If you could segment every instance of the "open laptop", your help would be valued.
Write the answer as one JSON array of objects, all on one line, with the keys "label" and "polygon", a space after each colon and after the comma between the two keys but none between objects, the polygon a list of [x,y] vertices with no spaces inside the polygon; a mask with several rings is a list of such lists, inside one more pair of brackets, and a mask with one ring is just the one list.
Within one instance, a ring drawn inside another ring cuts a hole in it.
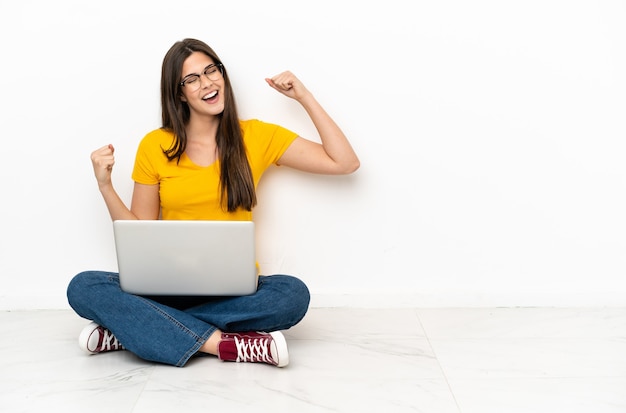
[{"label": "open laptop", "polygon": [[254,223],[250,221],[197,221],[175,220],[118,220],[113,222],[114,234],[121,288],[127,292],[140,295],[184,295],[225,296],[248,295],[253,293],[257,290],[258,273],[256,265]]}]

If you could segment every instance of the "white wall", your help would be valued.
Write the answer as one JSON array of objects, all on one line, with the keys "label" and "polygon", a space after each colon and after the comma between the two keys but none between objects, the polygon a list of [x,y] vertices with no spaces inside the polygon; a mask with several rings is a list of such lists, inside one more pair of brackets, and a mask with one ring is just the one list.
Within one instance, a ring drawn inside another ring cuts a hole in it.
[{"label": "white wall", "polygon": [[311,286],[315,305],[513,306],[620,305],[626,304],[626,194],[626,122],[626,7],[624,1],[399,1],[318,1],[307,4],[285,0],[106,2],[26,0],[0,2],[0,115],[2,120],[0,275],[0,308],[66,308],[65,287],[75,273],[88,269],[116,270],[110,220],[95,185],[88,154],[108,142],[117,146],[114,181],[123,200],[130,201],[132,164],[137,143],[145,133],[160,126],[159,82],[161,58],[173,42],[186,37],[198,37],[213,46],[229,68],[243,115],[281,124],[313,139],[317,135],[300,107],[266,86],[263,79],[289,68],[305,82],[348,134],[363,163],[357,174],[344,177],[316,176],[275,168],[262,179],[257,217],[260,261],[264,271],[298,274]]}]

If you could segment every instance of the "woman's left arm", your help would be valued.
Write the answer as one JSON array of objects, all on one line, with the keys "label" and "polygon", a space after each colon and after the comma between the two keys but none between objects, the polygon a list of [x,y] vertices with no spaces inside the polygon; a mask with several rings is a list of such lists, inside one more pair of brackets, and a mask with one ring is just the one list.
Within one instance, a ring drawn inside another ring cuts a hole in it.
[{"label": "woman's left arm", "polygon": [[300,103],[307,112],[318,132],[321,139],[321,144],[299,137],[292,143],[279,160],[278,164],[309,172],[323,174],[350,174],[359,168],[360,162],[348,140],[342,131],[315,98],[311,92],[307,90],[300,80],[290,72],[286,71],[270,79],[266,79],[267,83],[273,88],[284,95],[293,99]]}]

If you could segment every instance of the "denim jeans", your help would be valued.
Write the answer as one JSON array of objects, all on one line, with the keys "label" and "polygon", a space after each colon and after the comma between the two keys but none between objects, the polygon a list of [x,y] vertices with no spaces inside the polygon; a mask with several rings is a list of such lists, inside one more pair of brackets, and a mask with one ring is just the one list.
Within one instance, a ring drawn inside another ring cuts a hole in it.
[{"label": "denim jeans", "polygon": [[98,271],[88,271],[77,274],[71,281],[67,290],[68,302],[78,315],[109,329],[126,349],[143,359],[183,367],[217,328],[223,332],[272,331],[288,329],[300,321],[308,309],[310,297],[308,289],[304,283],[295,277],[287,275],[260,276],[257,292],[248,296],[226,297],[196,297],[142,296],[130,294],[121,290],[118,273]]}]

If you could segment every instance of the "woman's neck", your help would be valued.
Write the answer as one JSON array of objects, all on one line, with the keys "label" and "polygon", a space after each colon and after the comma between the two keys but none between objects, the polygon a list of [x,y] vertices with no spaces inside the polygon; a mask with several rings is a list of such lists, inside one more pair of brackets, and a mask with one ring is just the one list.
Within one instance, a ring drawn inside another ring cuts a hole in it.
[{"label": "woman's neck", "polygon": [[193,142],[205,144],[210,143],[215,144],[217,132],[219,124],[219,118],[215,117],[209,118],[204,117],[202,118],[192,116],[186,127],[186,132],[188,143]]},{"label": "woman's neck", "polygon": [[190,159],[196,164],[200,166],[208,166],[214,163],[217,158],[218,154],[216,139],[217,130],[220,122],[217,119],[213,122],[205,118],[200,121],[190,121],[186,127],[187,141],[185,152]]}]

